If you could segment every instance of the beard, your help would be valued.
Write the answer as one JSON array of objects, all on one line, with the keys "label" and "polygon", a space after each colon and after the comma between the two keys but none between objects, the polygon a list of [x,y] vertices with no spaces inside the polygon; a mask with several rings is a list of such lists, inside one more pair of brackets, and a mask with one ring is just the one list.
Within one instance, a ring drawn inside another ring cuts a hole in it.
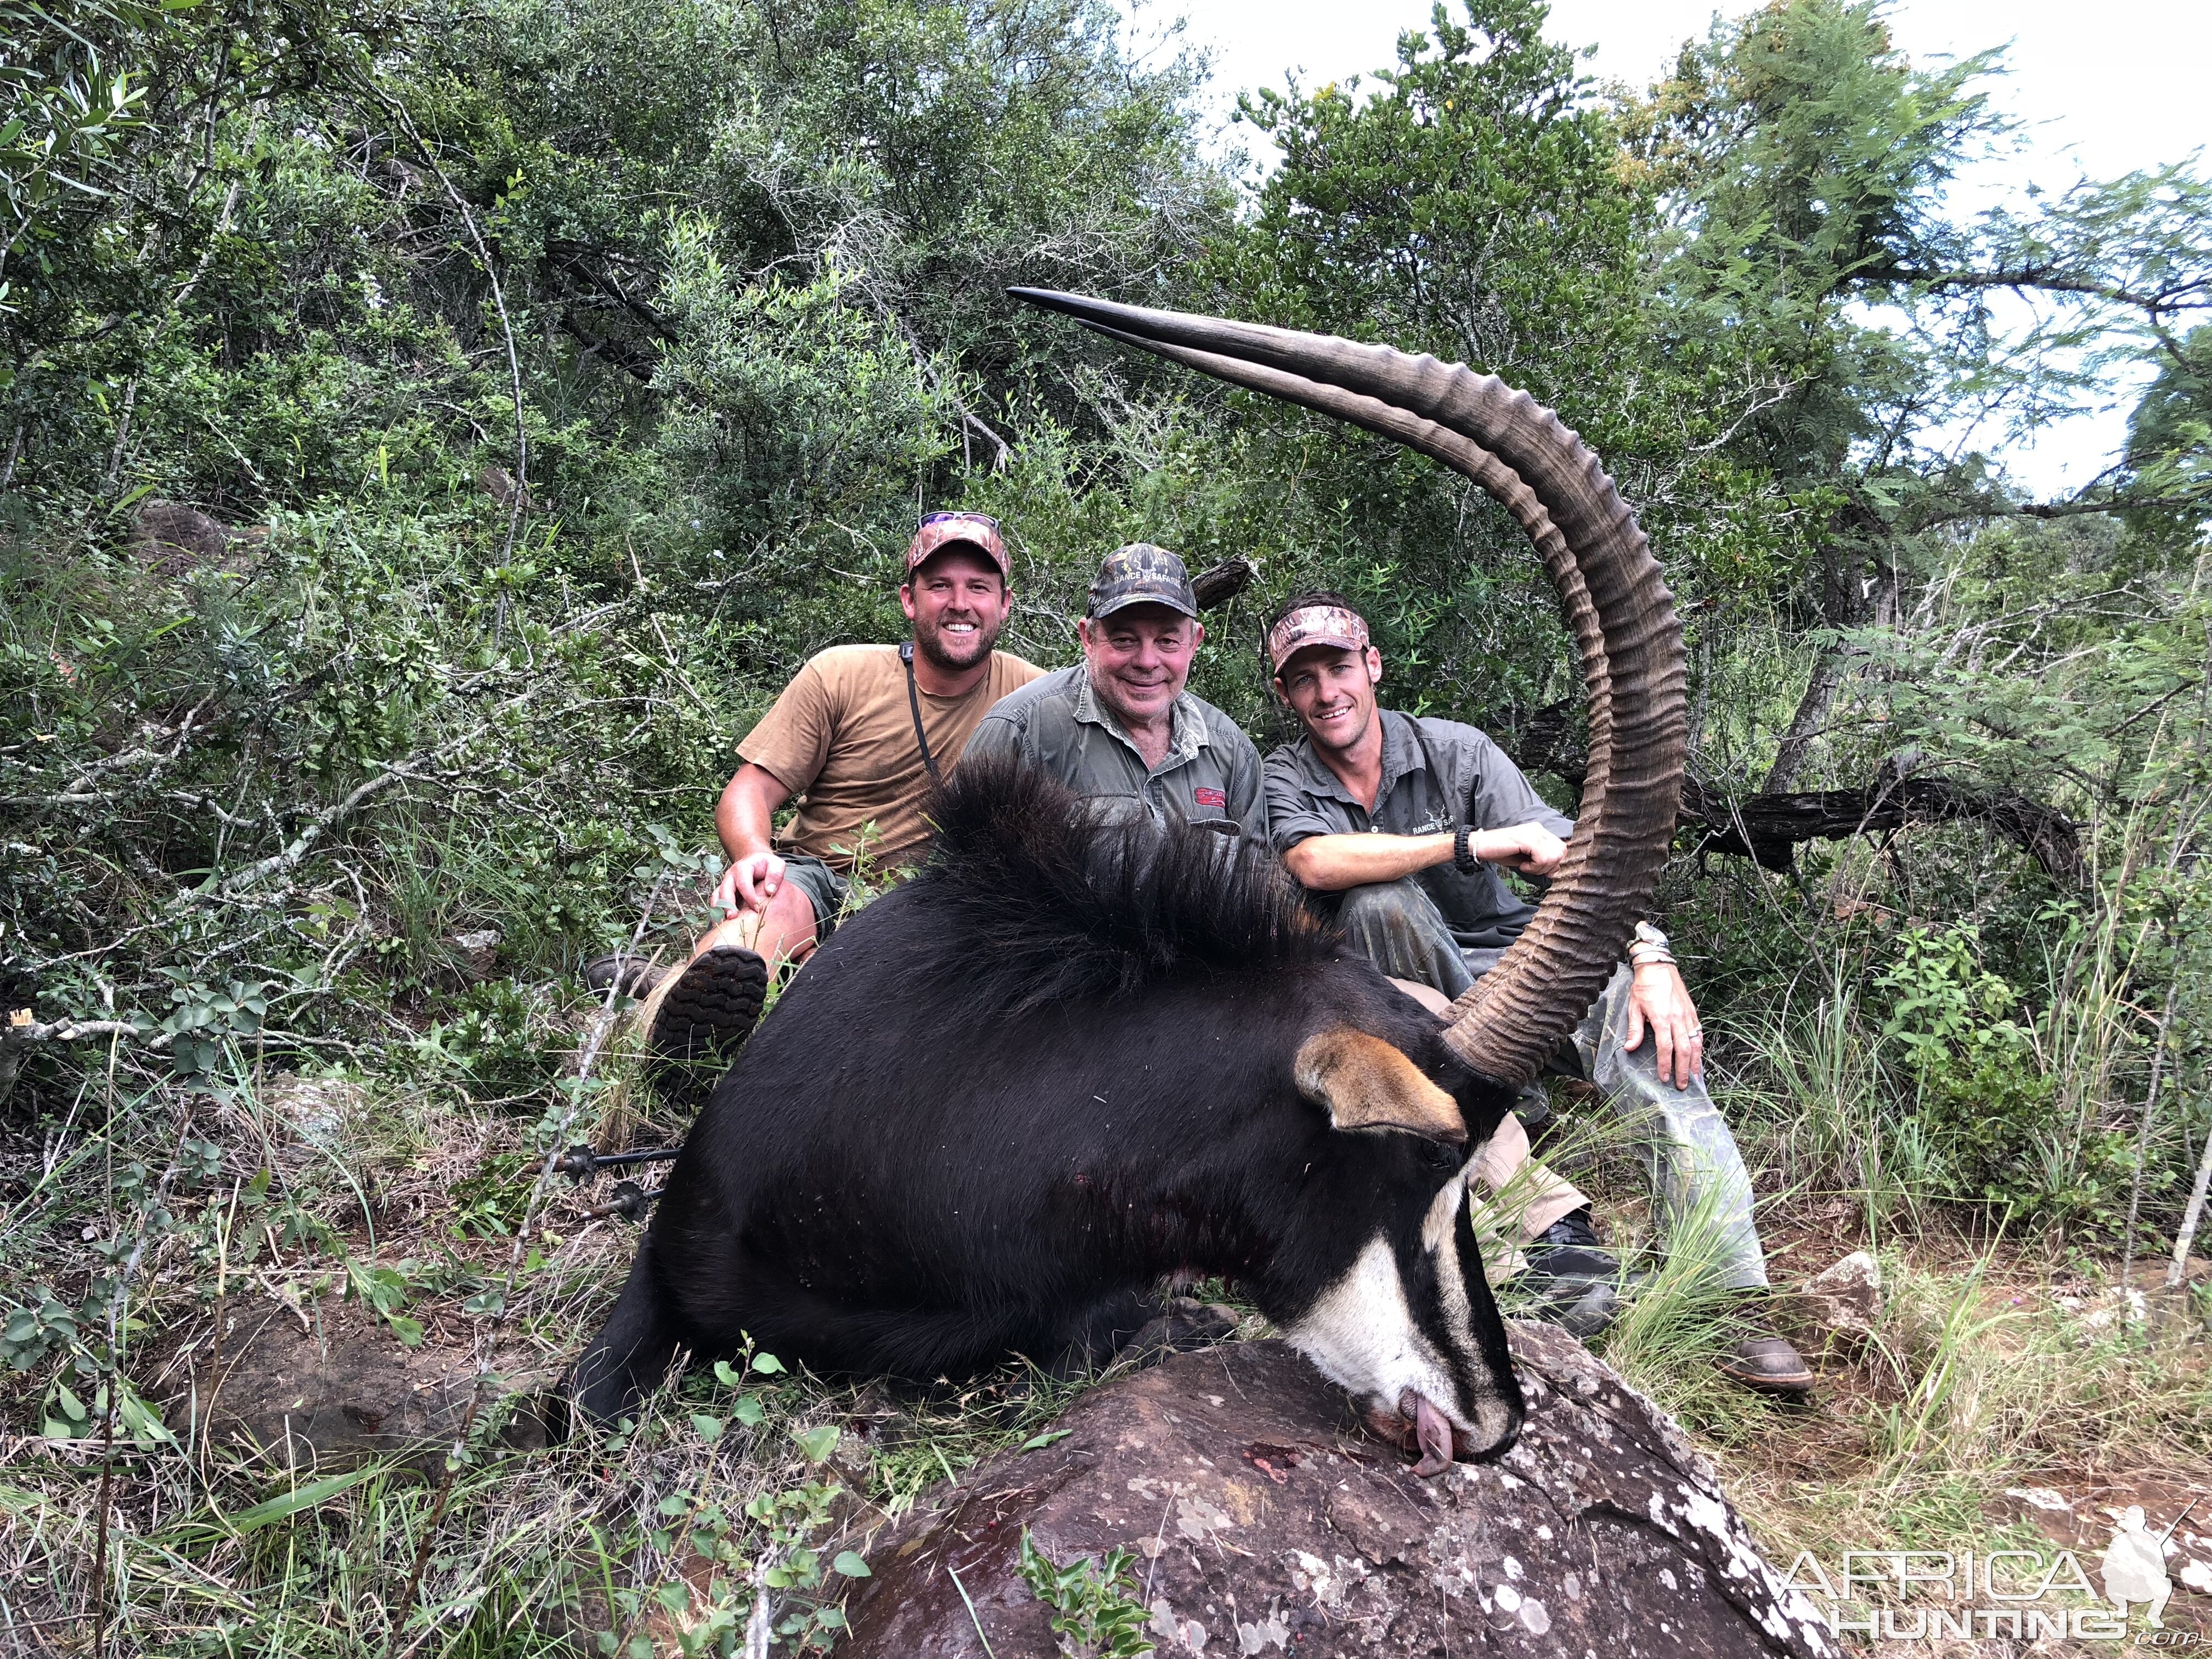
[{"label": "beard", "polygon": [[975,632],[963,635],[947,635],[939,621],[926,621],[916,616],[913,627],[916,650],[936,667],[951,672],[969,670],[987,659],[994,650],[1001,629],[988,617],[975,617]]}]

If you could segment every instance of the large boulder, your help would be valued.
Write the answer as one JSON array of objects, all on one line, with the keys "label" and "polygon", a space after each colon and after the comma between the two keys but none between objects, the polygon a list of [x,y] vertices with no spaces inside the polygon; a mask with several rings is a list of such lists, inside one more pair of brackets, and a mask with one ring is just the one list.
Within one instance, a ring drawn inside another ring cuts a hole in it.
[{"label": "large boulder", "polygon": [[865,1553],[873,1574],[848,1609],[855,1659],[1009,1659],[1056,1652],[1049,1612],[1019,1573],[1023,1534],[1061,1568],[1123,1548],[1134,1559],[1127,1586],[1162,1655],[1310,1653],[1399,1655],[1814,1656],[1838,1651],[1819,1614],[1765,1563],[1705,1464],[1671,1421],[1562,1332],[1516,1322],[1511,1340],[1529,1411],[1520,1443],[1498,1463],[1458,1466],[1434,1481],[1415,1478],[1406,1456],[1364,1435],[1347,1400],[1280,1341],[1230,1344],[1182,1356],[1090,1393],[1055,1425],[1068,1432],[1047,1448],[990,1459],[872,1541]]}]

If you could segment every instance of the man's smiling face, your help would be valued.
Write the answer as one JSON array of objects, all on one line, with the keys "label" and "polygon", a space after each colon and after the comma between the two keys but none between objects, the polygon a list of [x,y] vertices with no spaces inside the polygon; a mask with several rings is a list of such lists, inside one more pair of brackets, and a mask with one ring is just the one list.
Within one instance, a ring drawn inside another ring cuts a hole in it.
[{"label": "man's smiling face", "polygon": [[1362,740],[1375,717],[1375,685],[1382,670],[1379,654],[1371,646],[1363,651],[1317,644],[1300,650],[1286,661],[1275,683],[1278,692],[1287,702],[1318,747],[1336,752],[1348,752]]},{"label": "man's smiling face", "polygon": [[915,570],[901,590],[902,605],[912,623],[916,649],[937,666],[954,673],[971,668],[989,655],[1010,613],[1011,596],[998,566],[981,550],[951,543]]},{"label": "man's smiling face", "polygon": [[1183,690],[1205,629],[1194,620],[1164,605],[1136,603],[1102,618],[1083,618],[1078,627],[1094,691],[1126,726],[1145,725],[1165,716]]}]

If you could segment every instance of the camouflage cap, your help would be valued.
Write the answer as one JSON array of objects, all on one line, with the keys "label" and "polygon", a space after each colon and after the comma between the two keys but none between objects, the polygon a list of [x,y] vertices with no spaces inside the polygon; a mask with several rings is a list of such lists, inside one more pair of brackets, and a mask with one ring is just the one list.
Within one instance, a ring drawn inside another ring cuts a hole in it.
[{"label": "camouflage cap", "polygon": [[1184,563],[1176,553],[1153,544],[1138,542],[1118,548],[1108,555],[1090,588],[1086,616],[1098,619],[1137,604],[1159,604],[1195,619],[1200,611]]},{"label": "camouflage cap", "polygon": [[907,552],[903,570],[908,576],[928,559],[950,544],[969,545],[986,554],[997,564],[1003,580],[1011,581],[1011,562],[998,521],[984,514],[961,512],[938,512],[924,515]]},{"label": "camouflage cap", "polygon": [[1274,674],[1279,676],[1287,660],[1299,650],[1316,646],[1363,652],[1370,646],[1370,634],[1364,619],[1348,607],[1332,604],[1302,605],[1282,617],[1269,631],[1267,645]]}]

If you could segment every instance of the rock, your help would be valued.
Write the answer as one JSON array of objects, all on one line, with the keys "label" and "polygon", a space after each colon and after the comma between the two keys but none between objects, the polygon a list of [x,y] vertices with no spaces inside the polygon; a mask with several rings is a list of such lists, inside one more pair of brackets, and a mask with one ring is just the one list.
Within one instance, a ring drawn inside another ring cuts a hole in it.
[{"label": "rock", "polygon": [[1870,1252],[1858,1251],[1847,1255],[1807,1282],[1803,1293],[1810,1304],[1817,1323],[1827,1334],[1870,1337],[1882,1304],[1881,1276],[1878,1264]]},{"label": "rock", "polygon": [[168,574],[178,575],[193,568],[219,565],[224,559],[231,534],[227,526],[204,513],[177,502],[156,498],[145,501],[135,514],[130,544],[132,552],[144,562]]},{"label": "rock", "polygon": [[2136,1288],[2115,1286],[2101,1304],[2082,1315],[2081,1322],[2087,1329],[2101,1330],[2112,1327],[2116,1322],[2133,1325],[2142,1322],[2148,1316],[2148,1304],[2144,1292]]},{"label": "rock", "polygon": [[477,981],[490,975],[496,964],[497,952],[503,936],[497,928],[486,927],[455,934],[452,942],[468,973]]},{"label": "rock", "polygon": [[1818,1613],[1765,1562],[1707,1467],[1670,1421],[1564,1334],[1541,1325],[1508,1322],[1530,1413],[1519,1444],[1498,1463],[1459,1466],[1431,1482],[1413,1477],[1407,1457],[1363,1434],[1349,1401],[1281,1341],[1228,1344],[1176,1358],[1084,1395],[1055,1425],[1069,1432],[1048,1448],[990,1459],[871,1541],[863,1552],[873,1572],[848,1608],[854,1659],[982,1659],[988,1646],[1000,1659],[1055,1652],[1048,1613],[1017,1571],[1024,1530],[1061,1568],[1123,1548],[1135,1559],[1131,1583],[1161,1655],[1378,1654],[1833,1655],[1838,1650]]},{"label": "rock", "polygon": [[[266,525],[242,528],[228,526],[200,510],[167,500],[149,499],[135,514],[128,544],[131,553],[143,563],[167,576],[178,577],[197,569],[220,568],[239,573],[246,568],[253,550],[265,544],[270,532]],[[74,678],[74,669],[64,664],[64,674]]]},{"label": "rock", "polygon": [[367,1092],[361,1084],[340,1078],[306,1079],[287,1073],[271,1079],[261,1097],[267,1111],[306,1145],[328,1151],[338,1146],[347,1120],[362,1113],[367,1106]]},{"label": "rock", "polygon": [[[494,463],[488,463],[480,470],[477,481],[480,488],[502,507],[513,507],[519,488],[512,476],[506,469]],[[520,488],[521,505],[526,513],[534,510],[538,503],[526,483]]]},{"label": "rock", "polygon": [[[264,1297],[232,1313],[219,1350],[211,1341],[194,1351],[183,1368],[191,1382],[169,1406],[171,1424],[188,1420],[197,1399],[206,1411],[211,1437],[255,1449],[296,1468],[346,1463],[368,1455],[416,1450],[439,1455],[461,1430],[478,1374],[469,1343],[445,1344],[430,1335],[417,1347],[404,1346],[387,1325],[354,1303],[327,1300],[302,1309]],[[553,1376],[501,1370],[495,1358],[500,1391],[550,1387]],[[543,1424],[524,1413],[507,1437],[513,1445],[544,1444]],[[491,1409],[495,1396],[488,1391],[478,1410]]]}]

